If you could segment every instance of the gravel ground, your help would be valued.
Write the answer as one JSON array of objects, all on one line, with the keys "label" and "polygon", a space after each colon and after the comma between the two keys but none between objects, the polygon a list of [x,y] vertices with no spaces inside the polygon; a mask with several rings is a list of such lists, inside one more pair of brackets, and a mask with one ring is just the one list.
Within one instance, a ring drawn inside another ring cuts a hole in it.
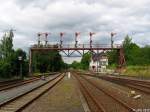
[{"label": "gravel ground", "polygon": [[123,101],[130,105],[131,106],[133,106],[133,108],[138,109],[150,109],[150,95],[144,94],[140,92],[136,91],[137,96],[138,94],[142,95],[140,99],[133,99],[130,95],[129,93],[132,89],[122,86],[118,85],[119,84],[112,83],[108,81],[103,80],[96,78],[88,76],[85,77],[92,79],[91,80],[95,82],[102,87],[106,89],[112,93],[116,95],[116,97],[118,97]]},{"label": "gravel ground", "polygon": [[58,75],[53,75],[48,77],[47,77],[46,81],[41,80],[35,81],[31,83],[16,87],[8,90],[2,91],[0,93],[0,103],[4,102],[9,99],[21,94],[34,88],[44,83],[53,78],[57,76]]},{"label": "gravel ground", "polygon": [[81,103],[78,92],[76,88],[75,82],[73,78],[71,76],[70,80],[66,75],[65,78],[53,88],[34,102],[24,110],[22,111],[25,112],[84,112],[84,110]]},{"label": "gravel ground", "polygon": [[96,88],[94,88],[96,87],[92,85],[83,79],[81,77],[80,79],[85,86],[86,84],[86,87],[97,100],[99,101],[102,106],[106,111],[107,112],[119,112],[124,111],[122,112],[127,112],[130,110],[128,110],[113,99],[101,91]]}]

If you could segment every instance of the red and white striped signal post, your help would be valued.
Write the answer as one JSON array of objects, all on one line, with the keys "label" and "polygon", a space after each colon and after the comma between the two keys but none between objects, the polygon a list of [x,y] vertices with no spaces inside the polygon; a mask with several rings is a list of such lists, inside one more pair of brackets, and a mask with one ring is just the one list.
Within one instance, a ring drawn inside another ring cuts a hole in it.
[{"label": "red and white striped signal post", "polygon": [[47,38],[50,33],[47,33],[46,31],[45,36],[45,46],[47,46],[48,40],[48,38]]},{"label": "red and white striped signal post", "polygon": [[38,38],[38,46],[40,46],[40,38],[41,34],[39,33],[37,34]]},{"label": "red and white striped signal post", "polygon": [[62,39],[65,33],[64,32],[60,32],[60,47],[62,47],[63,41],[63,39]]},{"label": "red and white striped signal post", "polygon": [[92,37],[95,33],[94,32],[90,32],[89,34],[90,36],[90,48],[92,48]]},{"label": "red and white striped signal post", "polygon": [[117,33],[111,32],[111,48],[113,48],[114,40],[113,39],[114,35],[118,34]]},{"label": "red and white striped signal post", "polygon": [[41,36],[44,35],[45,39],[45,46],[47,46],[48,40],[48,35],[51,34],[46,32],[44,33],[40,33],[36,34],[38,35],[38,46],[40,46],[41,42]]},{"label": "red and white striped signal post", "polygon": [[80,34],[80,32],[75,32],[75,48],[77,48],[78,40],[77,39]]}]

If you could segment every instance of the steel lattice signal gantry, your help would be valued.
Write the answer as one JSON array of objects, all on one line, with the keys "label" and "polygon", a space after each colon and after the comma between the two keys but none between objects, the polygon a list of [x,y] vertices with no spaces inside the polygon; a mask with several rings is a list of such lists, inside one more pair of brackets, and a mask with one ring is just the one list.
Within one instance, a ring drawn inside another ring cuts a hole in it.
[{"label": "steel lattice signal gantry", "polygon": [[[111,33],[111,43],[110,45],[102,44],[93,44],[92,40],[92,36],[96,33],[91,32],[89,33],[90,41],[89,39],[89,44],[78,44],[78,40],[77,40],[80,34],[80,32],[75,32],[75,44],[63,44],[63,37],[65,33],[63,32],[61,32],[60,35],[60,43],[54,45],[50,44],[48,44],[48,39],[47,39],[50,34],[51,33],[38,33],[38,43],[30,47],[29,54],[29,74],[32,74],[32,58],[33,52],[41,52],[58,51],[63,53],[68,57],[69,57],[73,55],[73,53],[77,52],[78,53],[82,56],[85,52],[92,52],[94,54],[95,52],[95,54],[100,52],[101,51],[105,51],[116,50],[118,55],[118,67],[121,68],[125,65],[125,60],[124,53],[122,45],[118,44],[113,44],[113,36],[117,34],[115,33]],[[41,38],[43,38],[43,34],[45,39],[45,45],[41,44]]]}]

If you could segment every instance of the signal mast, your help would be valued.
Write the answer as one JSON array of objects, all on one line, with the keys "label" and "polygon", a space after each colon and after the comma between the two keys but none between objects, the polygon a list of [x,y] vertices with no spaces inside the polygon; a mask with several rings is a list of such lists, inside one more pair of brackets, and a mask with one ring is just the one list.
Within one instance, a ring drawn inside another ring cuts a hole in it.
[{"label": "signal mast", "polygon": [[45,38],[45,46],[49,45],[48,44],[48,35],[50,35],[50,33],[44,32],[45,33],[40,33],[36,34],[38,35],[38,46],[40,46],[41,42],[41,36],[43,36],[44,34]]},{"label": "signal mast", "polygon": [[111,32],[111,48],[113,48],[114,41],[113,38],[117,33]]},{"label": "signal mast", "polygon": [[80,34],[80,32],[75,32],[75,48],[77,48],[78,40],[77,39]]},{"label": "signal mast", "polygon": [[64,32],[60,32],[60,47],[62,47],[63,41],[63,37],[65,33]]},{"label": "signal mast", "polygon": [[94,32],[90,32],[89,34],[90,36],[90,48],[92,48],[92,37],[95,33]]}]

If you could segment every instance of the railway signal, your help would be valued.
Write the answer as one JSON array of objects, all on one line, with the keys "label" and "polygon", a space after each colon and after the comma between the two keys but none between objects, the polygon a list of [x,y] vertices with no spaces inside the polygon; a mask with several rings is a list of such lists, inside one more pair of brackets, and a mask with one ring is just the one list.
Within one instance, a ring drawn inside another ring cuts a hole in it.
[{"label": "railway signal", "polygon": [[51,33],[43,32],[45,33],[40,33],[36,34],[38,35],[38,47],[40,45],[41,41],[41,36],[44,35],[45,39],[45,46],[47,46],[48,41],[48,37],[47,39],[48,35],[52,34]]},{"label": "railway signal", "polygon": [[[77,46],[78,42],[78,36],[81,34],[78,32],[73,33],[75,34],[75,46],[71,44],[64,45],[60,47],[55,47],[56,45],[56,44],[52,44],[49,48],[49,46],[41,46],[39,47],[38,45],[40,45],[40,37],[43,35],[45,35],[46,39],[50,33],[38,33],[39,41],[37,46],[36,45],[30,48],[30,56],[29,60],[30,58],[29,65],[29,72],[31,75],[32,71],[32,55],[33,51],[37,51],[42,52],[42,51],[47,52],[47,51],[56,50],[60,52],[62,52],[67,56],[69,57],[70,56],[75,52],[77,52],[81,54],[82,55],[86,54],[85,53],[85,51],[95,53],[95,54],[102,50],[116,50],[118,54],[118,68],[122,68],[125,64],[125,59],[122,45],[113,46],[113,38],[115,34],[116,36],[116,33],[111,32],[111,46],[106,46],[103,44],[97,44],[97,46],[94,46],[94,45],[92,41],[92,36],[96,34],[93,32],[89,32],[90,39],[90,43],[88,44],[82,44],[84,45],[79,47]],[[62,36],[63,38],[64,34],[63,32],[60,32],[60,45],[64,44],[63,43]],[[58,46],[58,43],[57,45]]]},{"label": "railway signal", "polygon": [[62,39],[65,33],[64,32],[60,32],[60,47],[62,47],[63,41],[63,39]]},{"label": "railway signal", "polygon": [[111,32],[111,48],[113,48],[114,41],[113,38],[117,33]]},{"label": "railway signal", "polygon": [[90,48],[92,48],[92,37],[95,33],[94,32],[90,32],[89,34],[90,36]]},{"label": "railway signal", "polygon": [[38,47],[40,44],[40,38],[41,34],[40,33],[36,34],[38,35]]},{"label": "railway signal", "polygon": [[77,48],[78,40],[77,39],[80,34],[80,32],[75,32],[75,48]]},{"label": "railway signal", "polygon": [[23,62],[22,56],[19,56],[18,59],[20,63],[20,78],[23,79],[22,68],[22,60]]}]

